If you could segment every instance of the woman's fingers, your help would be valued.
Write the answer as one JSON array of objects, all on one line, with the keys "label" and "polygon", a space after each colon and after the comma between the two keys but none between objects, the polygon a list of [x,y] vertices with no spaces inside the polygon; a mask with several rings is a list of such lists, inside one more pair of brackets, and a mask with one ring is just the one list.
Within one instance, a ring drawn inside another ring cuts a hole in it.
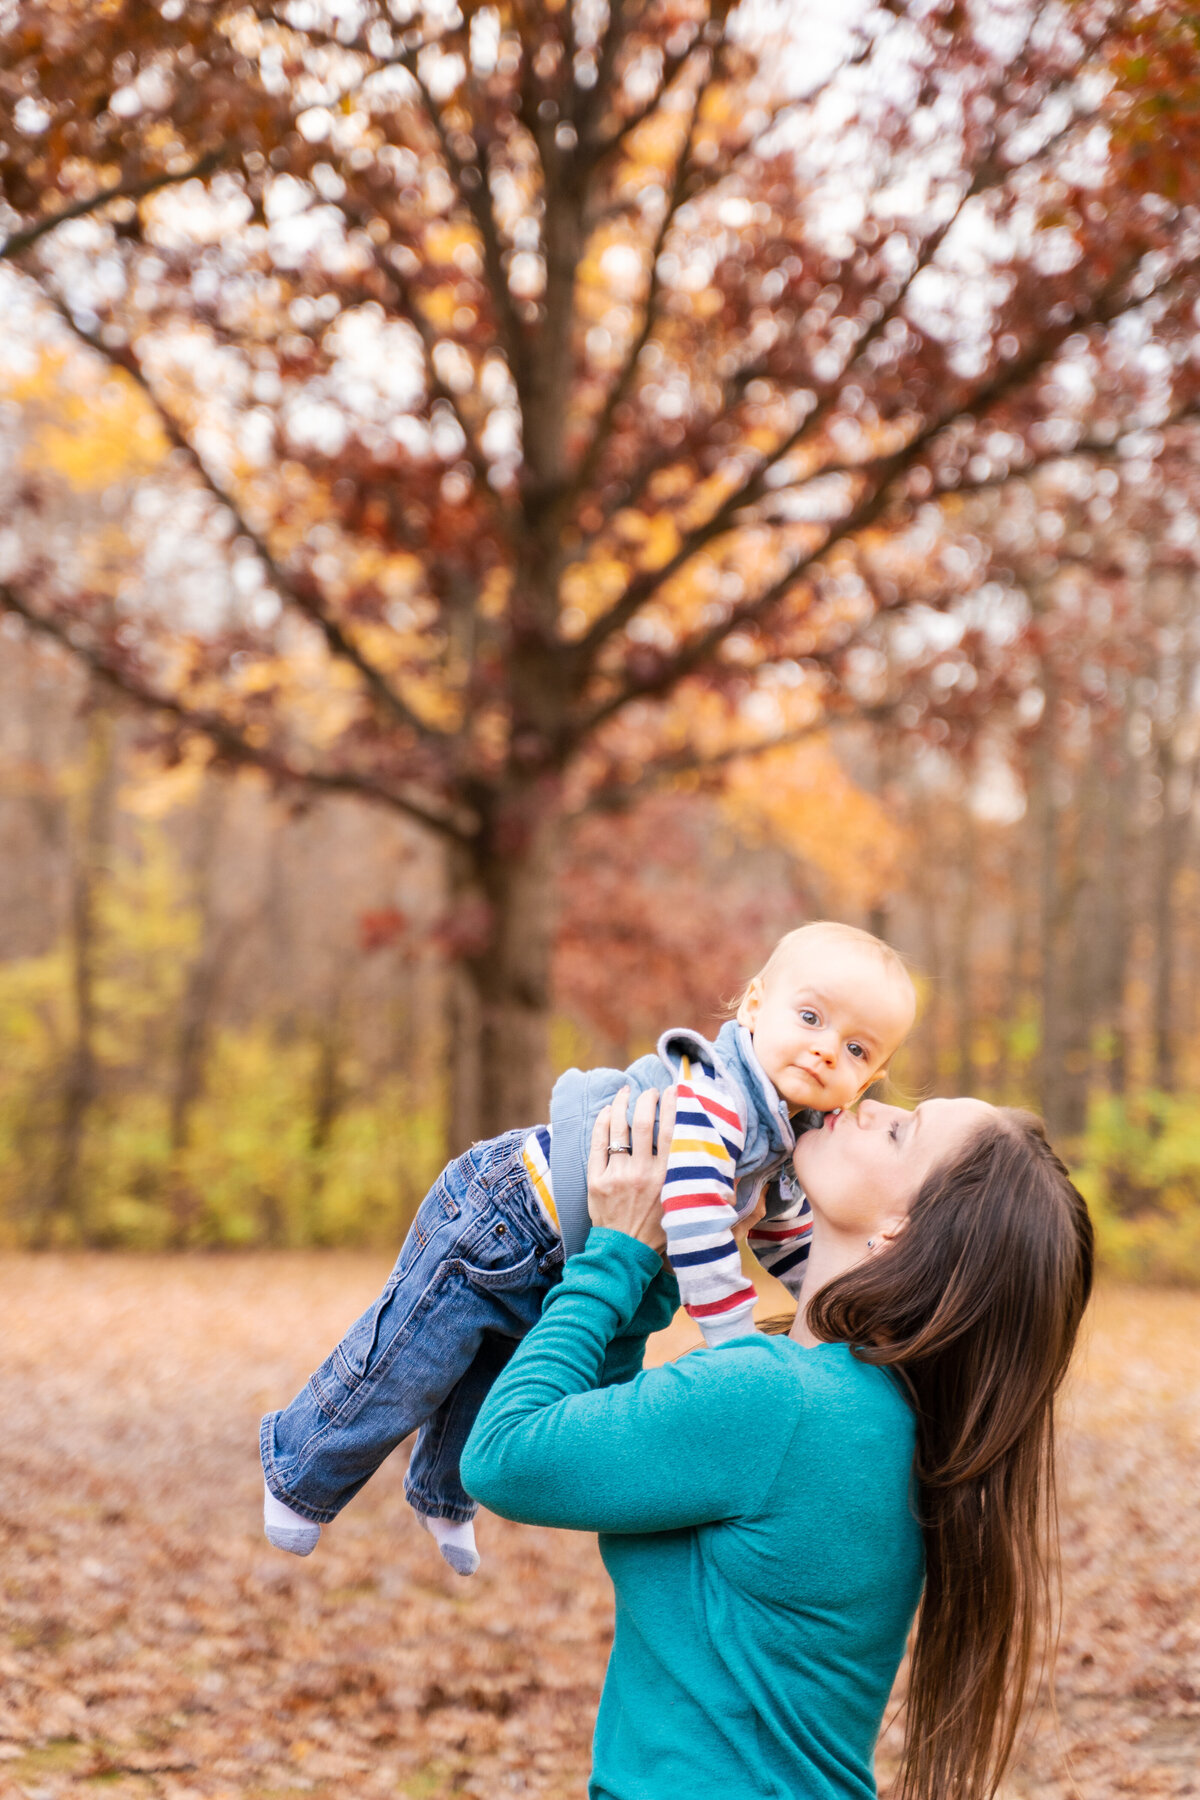
[{"label": "woman's fingers", "polygon": [[[660,1113],[658,1089],[647,1090],[638,1096],[630,1114],[630,1090],[626,1085],[599,1115],[592,1135],[588,1165],[588,1208],[593,1223],[632,1235],[656,1250],[665,1242],[661,1216],[661,1194],[674,1119],[675,1090],[666,1090]],[[659,1155],[654,1150],[656,1113],[659,1120]]]},{"label": "woman's fingers", "polygon": [[599,1113],[594,1125],[590,1145],[587,1169],[587,1179],[590,1186],[604,1175],[608,1159],[608,1150],[612,1113],[612,1106],[605,1106]]},{"label": "woman's fingers", "polygon": [[631,1128],[631,1139],[634,1166],[640,1167],[651,1158],[653,1151],[654,1126],[659,1096],[657,1089],[651,1088],[642,1092],[635,1103]]},{"label": "woman's fingers", "polygon": [[614,1097],[610,1110],[611,1115],[609,1142],[616,1145],[629,1144],[630,1138],[627,1116],[628,1102],[630,1090],[628,1086],[623,1086]]}]

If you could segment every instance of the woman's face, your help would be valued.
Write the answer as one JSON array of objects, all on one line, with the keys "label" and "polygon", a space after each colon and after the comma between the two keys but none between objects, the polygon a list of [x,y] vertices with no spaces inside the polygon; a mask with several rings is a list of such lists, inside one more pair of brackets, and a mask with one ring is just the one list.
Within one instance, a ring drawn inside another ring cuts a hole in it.
[{"label": "woman's face", "polygon": [[925,1179],[935,1167],[954,1158],[997,1110],[986,1102],[967,1097],[928,1100],[912,1111],[864,1099],[856,1110],[827,1117],[824,1128],[803,1133],[798,1142],[794,1160],[797,1176],[815,1212],[840,1233],[873,1235],[890,1222],[903,1220]]}]

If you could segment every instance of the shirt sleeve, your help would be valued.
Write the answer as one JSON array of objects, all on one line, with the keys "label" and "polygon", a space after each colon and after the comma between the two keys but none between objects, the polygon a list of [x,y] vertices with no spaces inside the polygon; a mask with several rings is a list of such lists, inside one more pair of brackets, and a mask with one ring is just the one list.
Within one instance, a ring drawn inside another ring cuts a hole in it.
[{"label": "shirt sleeve", "polygon": [[609,1343],[599,1384],[604,1386],[633,1379],[643,1368],[647,1338],[669,1326],[680,1304],[678,1286],[672,1274],[659,1265],[627,1329]]},{"label": "shirt sleeve", "polygon": [[[584,1253],[571,1259],[540,1320],[500,1376],[478,1417],[461,1462],[466,1489],[494,1511],[524,1522],[611,1533],[641,1533],[674,1529],[752,1514],[766,1496],[796,1425],[796,1404],[778,1404],[778,1358],[768,1339],[754,1339],[725,1351],[697,1353],[614,1386],[600,1387],[608,1343],[627,1329],[659,1264],[654,1252],[623,1234],[594,1227]],[[753,1446],[746,1446],[745,1420],[754,1411]]]},{"label": "shirt sleeve", "polygon": [[711,1346],[754,1330],[755,1288],[746,1279],[733,1229],[737,1221],[735,1198],[737,1160],[745,1142],[745,1122],[729,1089],[701,1061],[684,1058],[663,1194],[663,1215],[668,1260],[678,1281],[683,1305]]}]

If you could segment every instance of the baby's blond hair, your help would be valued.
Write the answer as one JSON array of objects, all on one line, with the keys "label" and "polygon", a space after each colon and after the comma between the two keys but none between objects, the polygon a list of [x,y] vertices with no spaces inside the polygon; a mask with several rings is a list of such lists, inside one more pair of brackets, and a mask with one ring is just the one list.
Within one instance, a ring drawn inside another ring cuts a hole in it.
[{"label": "baby's blond hair", "polygon": [[816,920],[787,932],[778,940],[761,969],[751,976],[729,1006],[730,1016],[736,1016],[748,995],[754,981],[760,980],[765,984],[803,938],[809,934],[819,932],[849,940],[876,953],[889,974],[900,977],[915,993],[911,976],[903,958],[893,947],[864,929],[835,920]]}]

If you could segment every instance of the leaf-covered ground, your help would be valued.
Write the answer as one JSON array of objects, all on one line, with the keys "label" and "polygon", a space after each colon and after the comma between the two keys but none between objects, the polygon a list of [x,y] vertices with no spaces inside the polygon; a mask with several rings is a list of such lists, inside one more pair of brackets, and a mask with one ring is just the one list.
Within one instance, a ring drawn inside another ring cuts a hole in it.
[{"label": "leaf-covered ground", "polygon": [[[378,1286],[385,1268],[377,1258],[311,1255],[236,1259],[12,1258],[0,1263],[0,1522],[4,1603],[0,1612],[0,1795],[42,1800],[88,1791],[176,1800],[305,1795],[321,1800],[521,1794],[580,1799],[610,1626],[610,1593],[592,1539],[482,1520],[483,1570],[469,1583],[447,1571],[404,1507],[398,1466],[378,1475],[305,1563],[271,1551],[259,1535],[258,1414],[289,1395]],[[1068,1404],[1064,1451],[1065,1616],[1057,1666],[1057,1727],[1044,1712],[1007,1792],[1034,1800],[1200,1794],[1200,1296],[1113,1290],[1102,1293]]]}]

